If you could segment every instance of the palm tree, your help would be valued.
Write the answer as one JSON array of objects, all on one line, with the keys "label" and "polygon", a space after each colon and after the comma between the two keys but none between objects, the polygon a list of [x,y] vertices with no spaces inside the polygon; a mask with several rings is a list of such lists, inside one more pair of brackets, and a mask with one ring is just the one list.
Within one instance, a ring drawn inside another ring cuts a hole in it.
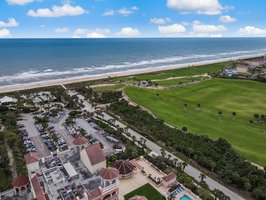
[{"label": "palm tree", "polygon": [[136,140],[136,136],[134,135],[133,134],[132,139],[133,144],[135,144]]},{"label": "palm tree", "polygon": [[166,155],[165,149],[161,148],[160,150],[161,152],[161,156],[164,158]]},{"label": "palm tree", "polygon": [[182,170],[184,171],[186,167],[188,164],[186,162],[182,162]]},{"label": "palm tree", "polygon": [[175,166],[177,166],[178,160],[179,159],[175,158],[173,160]]},{"label": "palm tree", "polygon": [[168,154],[168,159],[171,160],[172,156],[173,155]]},{"label": "palm tree", "polygon": [[207,176],[201,173],[199,177],[200,178],[200,182],[203,182],[206,177]]},{"label": "palm tree", "polygon": [[175,198],[175,197],[172,193],[168,196],[168,200],[174,200]]}]

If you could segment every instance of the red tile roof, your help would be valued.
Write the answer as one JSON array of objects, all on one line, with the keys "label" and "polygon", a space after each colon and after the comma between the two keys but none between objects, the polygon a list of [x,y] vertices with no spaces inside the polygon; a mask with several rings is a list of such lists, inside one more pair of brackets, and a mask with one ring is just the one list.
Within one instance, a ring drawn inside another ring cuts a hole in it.
[{"label": "red tile roof", "polygon": [[47,200],[47,195],[45,195],[38,179],[37,175],[35,175],[31,180],[34,192],[35,192],[37,200]]},{"label": "red tile roof", "polygon": [[129,160],[118,160],[118,162],[117,160],[113,166],[114,168],[118,169],[120,175],[127,175],[133,172],[133,171],[135,167]]},{"label": "red tile roof", "polygon": [[90,147],[85,148],[86,153],[91,163],[91,165],[95,165],[104,161],[105,161],[105,157],[101,148],[99,144],[94,144],[92,145],[88,146]]},{"label": "red tile roof", "polygon": [[167,175],[162,178],[165,182],[168,182],[174,179],[175,181],[177,177],[176,176],[172,171],[171,173]]},{"label": "red tile roof", "polygon": [[33,152],[31,152],[29,153],[24,155],[24,158],[26,162],[26,164],[30,164],[36,162],[40,161],[39,160],[39,157],[37,153]]},{"label": "red tile roof", "polygon": [[88,198],[89,200],[93,200],[98,197],[101,196],[101,190],[98,188],[97,188],[93,190],[88,193]]},{"label": "red tile roof", "polygon": [[112,180],[116,178],[118,178],[119,172],[116,168],[109,167],[109,168],[102,169],[100,172],[100,175],[103,179],[108,180]]},{"label": "red tile roof", "polygon": [[29,184],[29,180],[28,176],[19,176],[15,178],[14,178],[12,182],[12,184],[14,188],[18,187],[18,188],[23,186],[27,186]]},{"label": "red tile roof", "polygon": [[146,197],[142,196],[141,196],[136,195],[132,197],[128,200],[148,200]]},{"label": "red tile roof", "polygon": [[88,140],[84,137],[82,136],[80,136],[76,138],[73,142],[73,144],[78,146],[88,144]]}]

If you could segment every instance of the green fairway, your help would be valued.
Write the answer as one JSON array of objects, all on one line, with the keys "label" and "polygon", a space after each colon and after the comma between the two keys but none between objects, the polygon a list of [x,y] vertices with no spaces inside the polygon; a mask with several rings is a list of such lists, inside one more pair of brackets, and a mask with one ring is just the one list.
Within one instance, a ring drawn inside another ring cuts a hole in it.
[{"label": "green fairway", "polygon": [[[235,149],[243,154],[250,160],[263,166],[266,165],[266,125],[261,123],[256,123],[250,124],[249,120],[253,120],[254,113],[262,114],[266,114],[266,84],[256,82],[252,81],[223,79],[216,79],[212,80],[205,80],[199,83],[180,88],[163,90],[143,89],[129,86],[125,90],[126,94],[135,102],[151,110],[154,114],[168,123],[179,128],[183,127],[187,127],[190,132],[207,135],[215,139],[221,137],[226,139],[232,144]],[[232,111],[237,113],[236,118],[232,120]],[[218,111],[222,111],[222,116],[219,120]],[[188,104],[187,109],[184,108],[184,104]],[[197,104],[200,104],[200,111],[197,107]]]},{"label": "green fairway", "polygon": [[100,86],[95,87],[94,89],[98,91],[110,91],[119,89],[123,87],[125,85],[123,84],[116,84],[112,85]]},{"label": "green fairway", "polygon": [[131,192],[126,195],[125,196],[125,200],[127,200],[132,197],[136,195],[143,196],[144,196],[149,200],[165,200],[165,197],[164,197],[155,189],[149,184],[146,184],[141,187],[137,189],[136,190]]},{"label": "green fairway", "polygon": [[142,74],[131,76],[119,77],[116,79],[130,84],[134,82],[134,80],[158,80],[170,78],[175,77],[184,77],[189,76],[200,75],[208,73],[216,72],[221,71],[223,68],[228,67],[229,67],[233,64],[229,62],[224,62],[226,63],[219,63],[201,66],[176,69],[164,71],[160,71],[151,73]]}]

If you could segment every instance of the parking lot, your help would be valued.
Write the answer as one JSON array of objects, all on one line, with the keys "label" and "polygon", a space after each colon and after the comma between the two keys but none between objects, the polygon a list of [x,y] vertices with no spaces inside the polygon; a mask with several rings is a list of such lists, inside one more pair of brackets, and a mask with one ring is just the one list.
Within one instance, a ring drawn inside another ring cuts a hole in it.
[{"label": "parking lot", "polygon": [[84,119],[76,118],[77,125],[86,130],[86,132],[90,134],[93,138],[97,139],[100,143],[102,143],[104,147],[103,151],[105,155],[108,155],[114,153],[113,145],[115,145],[107,140],[100,132],[100,131],[95,129]]},{"label": "parking lot", "polygon": [[23,130],[24,129],[27,131],[28,135],[27,137],[32,141],[35,147],[36,151],[41,157],[50,155],[50,152],[47,147],[44,143],[41,137],[39,132],[36,127],[34,123],[35,121],[33,118],[33,116],[29,114],[25,114],[27,115],[23,115],[23,120],[19,122],[19,124],[23,124],[24,126]]}]

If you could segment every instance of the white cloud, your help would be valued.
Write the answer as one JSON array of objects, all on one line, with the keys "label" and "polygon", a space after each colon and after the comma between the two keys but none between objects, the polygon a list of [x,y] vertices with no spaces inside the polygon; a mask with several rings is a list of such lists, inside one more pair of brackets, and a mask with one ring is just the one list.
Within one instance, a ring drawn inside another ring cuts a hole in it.
[{"label": "white cloud", "polygon": [[9,30],[7,29],[0,29],[0,38],[7,38],[11,37],[11,34]]},{"label": "white cloud", "polygon": [[158,29],[160,33],[165,34],[175,34],[182,33],[186,31],[186,29],[183,25],[179,24],[171,24],[173,25],[165,26],[159,26]]},{"label": "white cloud", "polygon": [[214,15],[221,14],[223,9],[222,5],[220,4],[219,0],[167,0],[167,6],[172,9],[174,9],[181,12],[188,13],[192,13],[210,15]]},{"label": "white cloud", "polygon": [[224,16],[220,16],[219,21],[223,23],[231,23],[236,21],[236,19],[228,15],[222,15]]},{"label": "white cloud", "polygon": [[103,16],[112,16],[116,14],[114,10],[109,10],[105,12],[104,11]]},{"label": "white cloud", "polygon": [[227,31],[226,30],[228,29],[223,25],[217,25],[203,24],[198,21],[194,21],[193,24],[193,31],[199,33],[217,32]]},{"label": "white cloud", "polygon": [[98,28],[93,30],[89,29],[85,29],[80,28],[76,29],[74,33],[73,38],[86,38],[84,37],[91,38],[105,38],[108,36],[105,36],[111,32],[109,29],[102,29]]},{"label": "white cloud", "polygon": [[32,2],[35,0],[7,0],[7,3],[11,5],[24,5]]},{"label": "white cloud", "polygon": [[126,16],[130,15],[134,13],[135,10],[136,12],[139,8],[135,6],[134,6],[130,8],[128,8],[124,7],[118,10],[108,10],[101,15],[106,16],[110,16],[119,15]]},{"label": "white cloud", "polygon": [[266,29],[262,29],[254,26],[246,26],[244,27],[239,29],[239,31],[237,33],[238,35],[243,36],[266,36]]},{"label": "white cloud", "polygon": [[152,18],[151,17],[150,22],[155,24],[162,25],[167,23],[171,21],[171,19],[169,18]]},{"label": "white cloud", "polygon": [[117,33],[117,35],[125,37],[129,37],[138,36],[141,34],[139,30],[136,28],[128,27],[125,27],[121,28],[120,32]]},{"label": "white cloud", "polygon": [[212,38],[219,38],[223,37],[223,34],[217,33],[196,33],[192,32],[188,34],[187,37],[197,37]]},{"label": "white cloud", "polygon": [[53,6],[52,9],[46,8],[37,9],[36,11],[33,10],[29,10],[27,14],[28,15],[34,17],[54,17],[71,16],[75,16],[84,14],[86,11],[80,6],[73,6],[69,4],[64,4],[64,5],[60,7],[61,6]]},{"label": "white cloud", "polygon": [[121,15],[127,16],[128,15],[133,14],[133,11],[129,9],[125,8],[122,8],[118,10],[117,13]]},{"label": "white cloud", "polygon": [[58,28],[54,29],[55,32],[60,33],[66,33],[70,31],[69,28],[65,27],[61,28]]},{"label": "white cloud", "polygon": [[16,20],[15,18],[10,18],[9,17],[8,22],[0,21],[0,27],[15,27],[19,25],[19,24]]},{"label": "white cloud", "polygon": [[87,34],[87,36],[85,37],[90,38],[106,38],[106,35],[95,32],[94,32]]}]

